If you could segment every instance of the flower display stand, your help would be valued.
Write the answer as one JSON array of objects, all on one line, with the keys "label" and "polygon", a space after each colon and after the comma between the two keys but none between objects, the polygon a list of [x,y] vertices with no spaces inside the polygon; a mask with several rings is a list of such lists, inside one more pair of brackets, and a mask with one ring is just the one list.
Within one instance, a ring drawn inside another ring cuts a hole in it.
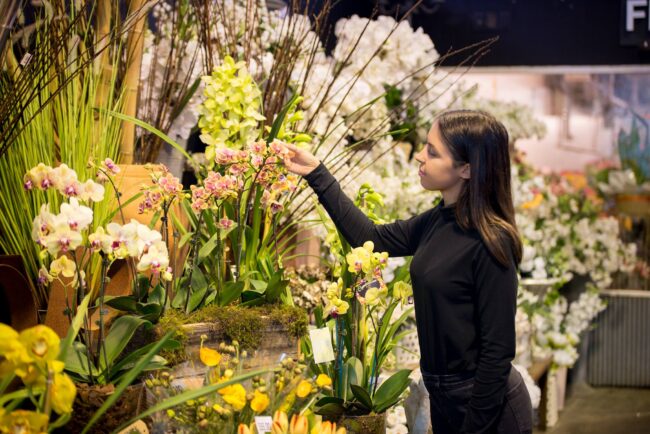
[{"label": "flower display stand", "polygon": [[[219,351],[220,343],[230,344],[232,339],[220,323],[216,322],[203,322],[180,325],[182,347],[177,355],[179,362],[175,363],[172,361],[172,373],[177,384],[190,388],[202,386],[208,367],[201,362],[200,357],[201,338],[204,337],[203,346]],[[288,326],[274,321],[267,317],[261,316],[262,326],[253,332],[259,339],[259,345],[253,351],[248,351],[249,357],[243,358],[243,371],[272,366],[287,357],[296,358],[299,354],[299,338],[292,334]],[[160,329],[155,333],[160,334]]]}]

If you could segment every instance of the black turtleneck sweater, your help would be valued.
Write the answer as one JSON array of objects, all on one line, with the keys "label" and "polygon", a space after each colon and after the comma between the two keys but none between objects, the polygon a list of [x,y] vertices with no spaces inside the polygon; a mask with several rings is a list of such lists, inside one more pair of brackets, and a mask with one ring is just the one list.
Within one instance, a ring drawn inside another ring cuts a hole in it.
[{"label": "black turtleneck sweater", "polygon": [[517,273],[514,261],[505,268],[490,253],[477,231],[464,232],[456,222],[454,205],[445,207],[443,203],[430,210],[409,219],[383,225],[375,225],[342,191],[339,184],[322,163],[305,178],[334,222],[349,243],[355,248],[367,241],[373,241],[376,251],[386,251],[391,256],[413,256],[410,272],[413,286],[416,321],[421,354],[421,370],[431,374],[452,374],[475,370],[475,380],[466,418],[462,428],[462,432],[481,432],[489,430],[498,418],[506,390],[507,379],[515,353],[515,322],[517,285]]}]

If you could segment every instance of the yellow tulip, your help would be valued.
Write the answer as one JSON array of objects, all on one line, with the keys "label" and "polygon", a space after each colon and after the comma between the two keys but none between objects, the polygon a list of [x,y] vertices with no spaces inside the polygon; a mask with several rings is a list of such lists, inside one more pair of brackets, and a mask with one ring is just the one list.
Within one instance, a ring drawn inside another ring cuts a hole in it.
[{"label": "yellow tulip", "polygon": [[257,390],[254,391],[254,396],[250,403],[251,409],[257,413],[263,412],[269,406],[270,402],[268,395],[262,393]]},{"label": "yellow tulip", "polygon": [[307,396],[311,393],[312,390],[312,386],[310,382],[306,380],[302,380],[298,385],[296,389],[296,394],[299,398],[303,398]]},{"label": "yellow tulip", "polygon": [[52,408],[58,414],[64,414],[71,413],[76,394],[76,388],[74,383],[67,374],[60,373],[62,374],[56,373],[54,376],[50,392]]},{"label": "yellow tulip", "polygon": [[16,410],[8,414],[3,415],[0,421],[0,428],[3,433],[14,433],[39,434],[47,431],[47,427],[49,420],[48,416],[44,414],[31,411],[21,410]]},{"label": "yellow tulip", "polygon": [[332,381],[330,377],[326,374],[321,374],[317,377],[316,382],[316,383],[320,388],[330,386],[332,385]]},{"label": "yellow tulip", "polygon": [[308,434],[309,430],[307,417],[294,414],[291,419],[290,425],[289,434]]},{"label": "yellow tulip", "polygon": [[272,434],[286,434],[289,428],[289,424],[288,417],[286,413],[278,410],[274,414],[273,419],[272,430]]},{"label": "yellow tulip", "polygon": [[218,351],[205,347],[201,346],[199,353],[200,359],[205,366],[212,367],[217,366],[221,360],[221,355]]},{"label": "yellow tulip", "polygon": [[45,362],[57,359],[60,347],[60,338],[53,330],[46,326],[42,325],[38,325],[22,331],[19,335],[19,340],[25,347],[29,355],[37,362]]}]

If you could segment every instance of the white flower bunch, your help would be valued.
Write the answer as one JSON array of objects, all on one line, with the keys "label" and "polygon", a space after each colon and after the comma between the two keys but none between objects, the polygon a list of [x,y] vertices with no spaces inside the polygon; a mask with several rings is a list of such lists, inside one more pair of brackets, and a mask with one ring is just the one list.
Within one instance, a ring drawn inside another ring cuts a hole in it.
[{"label": "white flower bunch", "polygon": [[407,420],[405,410],[403,405],[398,405],[393,407],[387,411],[386,422],[386,434],[406,434],[409,432],[407,426]]},{"label": "white flower bunch", "polygon": [[533,353],[536,357],[544,357],[552,355],[555,366],[564,366],[571,367],[577,360],[579,356],[577,348],[581,340],[580,335],[587,330],[594,319],[606,306],[600,297],[596,286],[589,286],[587,290],[580,295],[578,299],[569,305],[566,298],[556,293],[549,294],[543,305],[535,310],[530,319],[534,330]]},{"label": "white flower bunch", "polygon": [[[98,202],[104,200],[104,187],[92,180],[80,182],[75,171],[63,164],[55,168],[40,163],[25,175],[25,189],[37,188],[43,191],[53,187],[68,198],[68,202],[62,202],[58,214],[50,212],[50,203],[43,204],[32,225],[32,238],[42,250],[40,256],[43,263],[39,272],[39,284],[44,285],[62,277],[70,278],[73,286],[85,286],[84,257],[87,264],[90,259],[83,255],[79,259],[76,250],[81,247],[87,248],[91,252],[101,252],[112,261],[129,257],[138,259],[137,270],[141,272],[151,272],[166,280],[171,280],[168,251],[160,233],[134,220],[124,225],[109,223],[105,229],[99,226],[91,233],[93,222],[93,209],[79,202],[87,201]],[[98,170],[105,177],[117,173],[120,169],[108,158]]]}]

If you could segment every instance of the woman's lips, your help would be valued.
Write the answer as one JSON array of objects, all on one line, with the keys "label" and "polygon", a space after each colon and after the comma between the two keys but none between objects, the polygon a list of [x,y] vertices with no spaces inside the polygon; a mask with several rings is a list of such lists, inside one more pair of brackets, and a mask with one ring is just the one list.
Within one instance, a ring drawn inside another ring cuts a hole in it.
[{"label": "woman's lips", "polygon": [[418,172],[419,176],[422,177],[425,175],[424,172],[420,169]]}]

